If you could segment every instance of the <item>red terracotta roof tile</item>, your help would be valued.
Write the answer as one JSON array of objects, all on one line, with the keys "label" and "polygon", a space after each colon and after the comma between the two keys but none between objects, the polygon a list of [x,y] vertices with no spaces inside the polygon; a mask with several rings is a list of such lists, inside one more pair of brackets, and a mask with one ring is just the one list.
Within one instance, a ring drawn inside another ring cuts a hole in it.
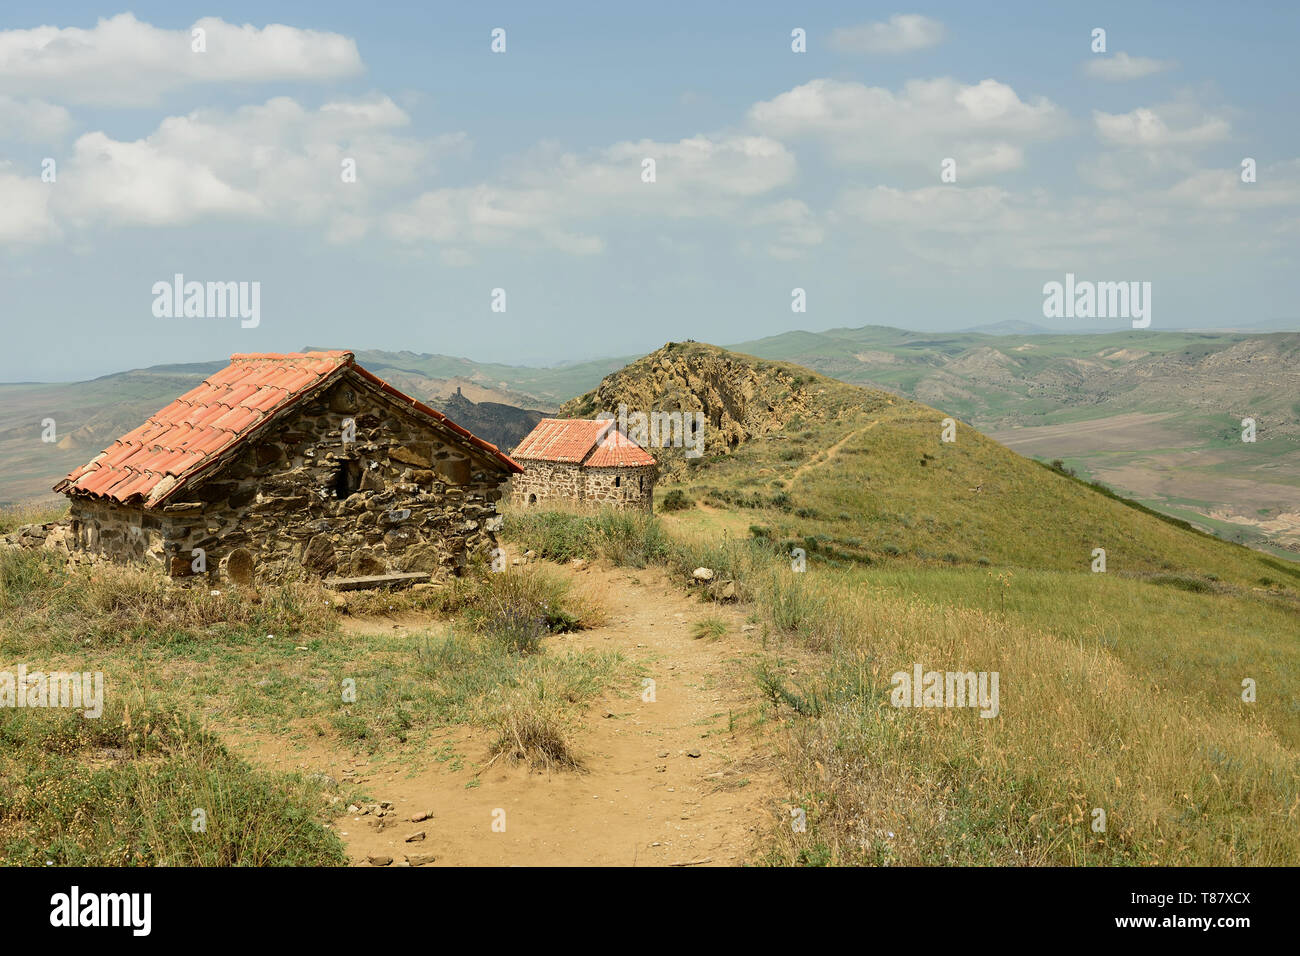
[{"label": "red terracotta roof tile", "polygon": [[617,429],[615,420],[547,419],[541,420],[513,451],[512,455],[517,458],[565,463],[579,463],[588,467],[626,467],[656,464],[654,457]]},{"label": "red terracotta roof tile", "polygon": [[356,364],[350,351],[326,351],[302,353],[253,353],[232,355],[230,364],[181,396],[54,486],[56,491],[105,497],[123,503],[139,500],[151,508],[214,463],[219,455],[250,436],[275,417],[349,368],[392,397],[434,420],[493,456],[512,473],[523,469],[493,445],[476,437],[438,412],[400,392]]},{"label": "red terracotta roof tile", "polygon": [[628,436],[614,427],[605,432],[598,441],[595,448],[583,463],[587,467],[628,467],[654,465],[657,460]]}]

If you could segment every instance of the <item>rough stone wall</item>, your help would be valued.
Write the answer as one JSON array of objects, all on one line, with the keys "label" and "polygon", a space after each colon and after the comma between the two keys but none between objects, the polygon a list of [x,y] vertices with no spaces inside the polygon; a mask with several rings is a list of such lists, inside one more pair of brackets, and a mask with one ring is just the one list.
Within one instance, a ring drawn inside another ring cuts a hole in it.
[{"label": "rough stone wall", "polygon": [[[508,476],[498,462],[349,373],[260,434],[240,444],[227,459],[153,511],[74,497],[72,512],[73,546],[92,558],[153,564],[180,578],[195,574],[196,549],[202,549],[202,570],[210,579],[243,583],[317,576],[349,577],[403,571],[455,574],[477,553],[490,560],[502,519],[495,509]],[[343,443],[347,421],[355,425],[354,441]]]},{"label": "rough stone wall", "polygon": [[579,465],[531,459],[515,459],[525,468],[524,472],[511,478],[511,501],[517,505],[527,505],[550,500],[581,501],[585,495],[582,471]]},{"label": "rough stone wall", "polygon": [[[145,512],[143,508],[125,506],[111,501],[73,498],[62,540],[72,555],[83,560],[107,560],[148,565],[161,568],[165,563],[166,530],[161,516]],[[47,541],[48,547],[61,540],[57,535],[53,542]]]},{"label": "rough stone wall", "polygon": [[652,497],[657,469],[653,466],[644,465],[633,467],[584,468],[585,486],[585,498],[598,504],[610,504],[628,508],[640,508],[649,512],[652,507]]},{"label": "rough stone wall", "polygon": [[515,475],[511,480],[511,499],[514,504],[523,506],[548,501],[569,501],[611,505],[619,507],[651,509],[657,469],[654,465],[618,468],[596,468],[532,459],[518,459],[526,471],[521,475]]}]

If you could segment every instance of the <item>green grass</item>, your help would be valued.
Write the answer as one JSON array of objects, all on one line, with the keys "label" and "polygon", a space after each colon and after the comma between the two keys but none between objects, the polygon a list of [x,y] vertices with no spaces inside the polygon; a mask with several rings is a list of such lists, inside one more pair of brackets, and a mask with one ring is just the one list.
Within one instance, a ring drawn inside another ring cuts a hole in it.
[{"label": "green grass", "polygon": [[259,771],[231,755],[215,736],[200,729],[183,711],[137,699],[134,707],[112,696],[103,716],[94,720],[69,711],[0,710],[0,839],[0,864],[36,866],[315,866],[344,864],[345,858],[338,836],[328,828],[320,785],[297,776]]}]

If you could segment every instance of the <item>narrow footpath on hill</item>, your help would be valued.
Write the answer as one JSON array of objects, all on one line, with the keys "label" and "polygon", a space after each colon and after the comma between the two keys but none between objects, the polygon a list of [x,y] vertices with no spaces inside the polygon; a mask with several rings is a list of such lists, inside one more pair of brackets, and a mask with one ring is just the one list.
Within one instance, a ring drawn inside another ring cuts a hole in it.
[{"label": "narrow footpath on hill", "polygon": [[789,480],[792,485],[802,475],[812,469],[825,466],[836,457],[840,450],[846,443],[878,425],[880,420],[876,420],[861,428],[848,434],[824,451],[797,468],[791,475]]},{"label": "narrow footpath on hill", "polygon": [[[372,765],[364,756],[331,752],[303,753],[284,741],[282,758],[343,779],[344,775],[375,800],[390,803],[383,829],[376,829],[374,814],[346,814],[334,821],[354,865],[446,865],[736,865],[756,860],[761,837],[782,813],[771,733],[753,727],[760,702],[752,672],[760,651],[757,631],[736,607],[701,603],[659,569],[632,570],[598,565],[558,571],[603,594],[609,623],[597,629],[547,638],[547,654],[567,649],[614,650],[644,670],[607,692],[587,709],[573,743],[585,766],[581,771],[536,772],[502,759],[489,763],[490,730],[460,726],[432,736],[421,753]],[[716,639],[692,637],[692,625],[706,617],[723,618],[729,629]],[[643,702],[643,678],[654,680],[654,702]],[[445,759],[449,742],[462,760]],[[421,626],[404,614],[402,627]],[[504,833],[493,827],[504,812]],[[423,830],[423,840],[405,840]],[[475,769],[488,766],[475,781]]]}]

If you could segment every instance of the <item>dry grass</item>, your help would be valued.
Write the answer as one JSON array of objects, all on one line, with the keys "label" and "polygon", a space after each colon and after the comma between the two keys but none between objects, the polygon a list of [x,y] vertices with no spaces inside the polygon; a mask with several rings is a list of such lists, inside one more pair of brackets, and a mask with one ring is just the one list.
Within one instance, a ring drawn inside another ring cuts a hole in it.
[{"label": "dry grass", "polygon": [[[808,834],[779,829],[772,857],[775,862],[913,864],[992,864],[1293,865],[1300,860],[1300,776],[1296,754],[1240,703],[1235,713],[1198,708],[1174,687],[1155,685],[1104,648],[1082,646],[988,610],[935,606],[913,599],[841,589],[826,581],[828,611],[842,626],[822,672],[792,695],[816,706],[784,709],[789,732],[784,745],[792,788],[810,818]],[[895,709],[889,702],[890,675],[917,662],[927,670],[999,671],[1001,714],[986,720],[973,709]],[[1091,829],[1096,808],[1106,811],[1106,832]],[[1177,642],[1177,634],[1155,634],[1151,639]]]},{"label": "dry grass", "polygon": [[513,763],[526,763],[531,769],[545,771],[558,770],[580,770],[583,765],[570,744],[571,729],[555,711],[538,700],[521,697],[511,701],[497,715],[493,723],[497,736],[491,748],[493,756],[504,755]]}]

